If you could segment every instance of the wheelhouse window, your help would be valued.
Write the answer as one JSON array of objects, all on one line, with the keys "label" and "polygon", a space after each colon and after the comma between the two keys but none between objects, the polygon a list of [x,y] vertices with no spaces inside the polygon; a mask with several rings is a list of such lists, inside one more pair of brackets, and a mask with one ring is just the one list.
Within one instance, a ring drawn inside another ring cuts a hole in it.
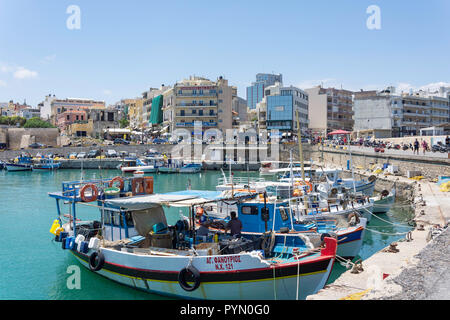
[{"label": "wheelhouse window", "polygon": [[255,206],[243,206],[241,212],[245,215],[258,215],[258,208]]}]

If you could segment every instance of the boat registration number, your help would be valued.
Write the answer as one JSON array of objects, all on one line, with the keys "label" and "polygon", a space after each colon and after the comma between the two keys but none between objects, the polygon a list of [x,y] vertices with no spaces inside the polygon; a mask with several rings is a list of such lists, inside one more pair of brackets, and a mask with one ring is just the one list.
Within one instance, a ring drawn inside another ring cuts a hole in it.
[{"label": "boat registration number", "polygon": [[235,265],[241,263],[241,257],[239,256],[230,256],[228,257],[207,257],[206,262],[208,264],[214,264],[215,268],[215,270],[233,270],[235,267]]}]

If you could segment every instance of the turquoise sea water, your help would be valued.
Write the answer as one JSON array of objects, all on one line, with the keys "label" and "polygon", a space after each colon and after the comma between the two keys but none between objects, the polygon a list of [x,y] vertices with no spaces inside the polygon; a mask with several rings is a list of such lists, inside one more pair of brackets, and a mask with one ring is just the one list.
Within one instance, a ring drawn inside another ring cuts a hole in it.
[{"label": "turquoise sea water", "polygon": [[[60,243],[54,242],[49,230],[56,215],[56,201],[47,196],[48,192],[60,191],[62,181],[71,181],[80,179],[80,170],[61,170],[56,172],[0,172],[0,299],[47,300],[92,300],[96,299],[115,300],[167,299],[167,298],[138,291],[113,282],[95,274],[82,267],[73,256],[66,251],[62,251]],[[171,175],[153,174],[156,193],[185,190],[189,182],[194,189],[214,190],[221,173],[211,171],[198,174],[177,174]],[[385,236],[366,232],[365,242],[360,255],[364,259],[403,236]],[[66,269],[71,265],[79,265],[81,272],[81,290],[71,290],[67,288],[66,281],[71,274]],[[111,178],[119,174],[118,170],[86,170],[83,175],[85,179]],[[373,217],[371,227],[376,225],[376,230],[387,233],[401,232],[406,229],[395,228]],[[380,217],[394,221],[402,221],[408,219],[408,212],[399,210]],[[98,217],[98,210],[93,208],[84,208],[78,211],[78,217],[91,220]],[[336,263],[330,282],[346,269]],[[169,223],[175,222],[178,217],[178,210],[170,212]],[[234,176],[258,176],[258,173],[237,172]]]}]

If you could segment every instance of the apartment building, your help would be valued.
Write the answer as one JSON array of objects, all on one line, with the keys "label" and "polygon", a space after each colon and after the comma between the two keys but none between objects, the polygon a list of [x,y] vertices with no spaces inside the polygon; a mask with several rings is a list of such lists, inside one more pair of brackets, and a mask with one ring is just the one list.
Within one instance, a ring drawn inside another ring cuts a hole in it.
[{"label": "apartment building", "polygon": [[[147,91],[142,94],[143,99],[142,122],[142,127],[146,129],[153,128],[162,123],[162,94],[172,88],[169,86],[165,86],[164,84],[159,88],[151,88]],[[151,116],[153,112],[153,117]]]},{"label": "apartment building", "polygon": [[309,119],[309,128],[312,133],[322,134],[341,129],[341,130],[352,131],[354,126],[353,113],[353,92],[347,90],[331,88],[323,88],[320,86],[304,90],[308,93],[309,99],[309,107],[308,111]]},{"label": "apartment building", "polygon": [[53,125],[57,125],[59,115],[65,112],[70,111],[87,111],[93,109],[105,109],[106,107],[104,101],[98,101],[90,99],[71,98],[63,99],[58,99],[54,96],[47,96],[43,103],[44,107],[42,111],[41,115],[45,120],[48,110],[48,105],[50,108],[50,119]]},{"label": "apartment building", "polygon": [[278,82],[278,83],[282,83],[282,74],[272,74],[258,73],[256,76],[256,80],[251,86],[247,87],[247,105],[250,110],[256,109],[256,105],[261,102],[265,95],[265,91],[267,87],[274,85]]},{"label": "apartment building", "polygon": [[205,78],[192,76],[189,78],[175,84],[172,89],[166,91],[163,95],[163,114],[164,126],[170,133],[177,129],[186,129],[193,133],[195,122],[201,122],[203,131],[210,129],[218,129],[224,131],[232,128],[232,106],[233,88],[227,84],[229,81],[220,76],[215,82]]},{"label": "apartment building", "polygon": [[440,96],[435,93],[421,92],[395,94],[395,88],[391,87],[387,89],[379,92],[361,92],[355,93],[354,104],[354,109],[355,131],[371,130],[376,129],[390,130],[392,137],[401,137],[409,135],[419,135],[421,129],[437,126],[449,122],[450,106],[448,95],[444,96]]},{"label": "apartment building", "polygon": [[309,124],[308,115],[308,108],[309,100],[307,92],[293,86],[284,87],[279,83],[276,85],[272,86],[265,91],[265,110],[266,126],[267,130],[279,130],[288,133],[297,133],[298,129],[297,124],[297,113],[298,111],[300,127],[303,134],[307,133]]},{"label": "apartment building", "polygon": [[236,128],[248,121],[247,102],[246,100],[238,96],[237,87],[232,86],[232,97],[233,127]]}]

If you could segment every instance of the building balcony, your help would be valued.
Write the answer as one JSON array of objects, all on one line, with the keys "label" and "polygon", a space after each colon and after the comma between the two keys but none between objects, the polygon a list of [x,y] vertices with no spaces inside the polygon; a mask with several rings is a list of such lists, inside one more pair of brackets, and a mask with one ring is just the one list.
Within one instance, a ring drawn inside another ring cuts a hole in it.
[{"label": "building balcony", "polygon": [[218,94],[217,93],[213,93],[206,92],[202,93],[178,93],[177,92],[176,97],[217,97]]},{"label": "building balcony", "polygon": [[426,118],[430,116],[430,114],[428,113],[422,113],[406,112],[407,111],[403,112],[403,116],[411,117],[415,117]]},{"label": "building balcony", "polygon": [[185,117],[202,118],[206,117],[209,118],[214,117],[214,118],[218,116],[218,114],[214,113],[216,114],[205,114],[201,115],[197,114],[183,114],[185,115],[179,114],[174,115],[177,117]]},{"label": "building balcony", "polygon": [[188,107],[205,108],[211,107],[213,108],[218,106],[218,104],[217,103],[209,104],[204,104],[194,103],[196,104],[188,103],[180,104],[182,103],[176,105],[176,108],[179,108],[184,107],[184,108]]},{"label": "building balcony", "polygon": [[[179,123],[176,123],[176,127],[193,127],[195,126],[195,122],[183,122]],[[217,126],[217,122],[202,122],[202,127],[215,127]]]},{"label": "building balcony", "polygon": [[418,109],[430,109],[430,106],[428,105],[418,105],[410,103],[403,103],[403,106],[406,107],[410,107]]}]

